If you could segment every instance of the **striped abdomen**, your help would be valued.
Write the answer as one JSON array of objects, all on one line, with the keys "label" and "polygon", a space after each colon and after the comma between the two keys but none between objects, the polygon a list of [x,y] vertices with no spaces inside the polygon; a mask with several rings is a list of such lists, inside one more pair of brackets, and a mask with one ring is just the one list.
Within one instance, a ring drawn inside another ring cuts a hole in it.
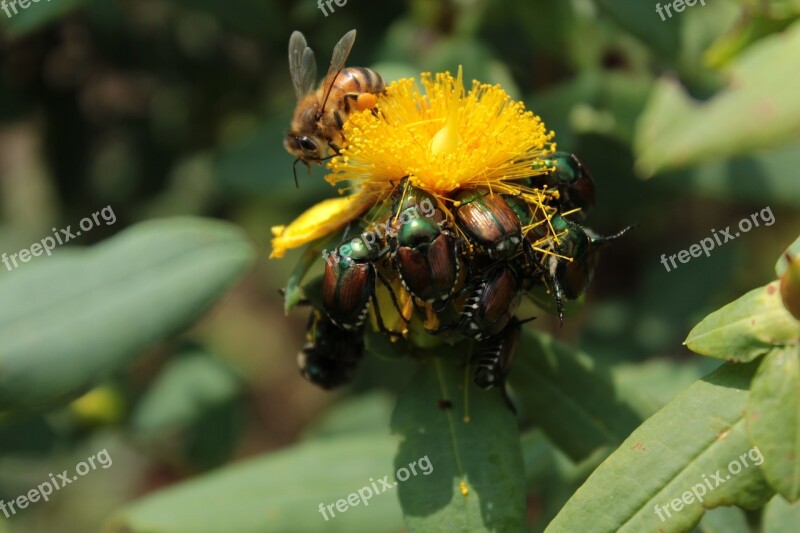
[{"label": "striped abdomen", "polygon": [[333,91],[338,90],[347,93],[359,93],[366,92],[375,94],[382,93],[385,89],[385,83],[382,77],[378,73],[371,69],[362,67],[347,67],[341,71],[334,82]]},{"label": "striped abdomen", "polygon": [[382,77],[376,72],[368,68],[360,67],[349,67],[342,70],[338,75],[333,84],[331,98],[337,103],[337,107],[346,115],[353,111],[355,102],[351,99],[344,96],[363,93],[379,94],[385,92],[385,83]]}]

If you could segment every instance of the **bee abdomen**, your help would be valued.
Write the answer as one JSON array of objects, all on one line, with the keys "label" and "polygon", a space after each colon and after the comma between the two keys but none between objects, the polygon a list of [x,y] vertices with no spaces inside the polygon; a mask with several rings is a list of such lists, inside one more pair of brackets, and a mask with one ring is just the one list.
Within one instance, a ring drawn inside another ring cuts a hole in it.
[{"label": "bee abdomen", "polygon": [[377,94],[385,91],[385,83],[382,77],[376,72],[371,69],[363,67],[349,67],[342,70],[335,81],[333,88],[344,93],[370,93]]}]

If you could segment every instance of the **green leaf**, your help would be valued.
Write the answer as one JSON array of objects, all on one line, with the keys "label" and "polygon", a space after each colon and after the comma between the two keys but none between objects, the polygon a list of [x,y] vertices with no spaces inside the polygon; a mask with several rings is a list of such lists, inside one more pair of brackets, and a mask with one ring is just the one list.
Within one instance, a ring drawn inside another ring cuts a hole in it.
[{"label": "green leaf", "polygon": [[763,533],[796,533],[798,524],[800,524],[800,502],[790,504],[780,496],[776,496],[766,505],[763,516]]},{"label": "green leaf", "polygon": [[693,383],[703,375],[699,364],[693,364],[677,363],[671,360],[653,359],[642,363],[627,363],[614,366],[612,370],[615,385],[621,392],[621,397],[629,397],[628,391],[634,392],[639,399],[632,407],[639,413],[642,419],[649,417],[671,400],[676,394]]},{"label": "green leaf", "polygon": [[538,428],[524,433],[521,439],[528,490],[528,501],[534,503],[529,505],[529,514],[532,507],[536,512],[533,521],[529,523],[529,531],[541,531],[558,513],[575,491],[613,450],[609,447],[600,449],[579,463],[575,463],[549,441]]},{"label": "green leaf", "polygon": [[636,166],[640,174],[650,176],[665,169],[689,166],[704,161],[731,156],[751,153],[761,148],[773,147],[794,138],[800,125],[800,100],[796,98],[795,85],[787,83],[785,66],[792,63],[800,46],[800,23],[796,23],[780,34],[768,37],[751,46],[732,67],[728,77],[730,84],[705,103],[692,100],[674,80],[664,79],[658,83],[640,120],[635,147],[637,158]]},{"label": "green leaf", "polygon": [[598,369],[590,357],[554,340],[548,336],[524,330],[518,348],[513,370],[509,376],[516,403],[547,435],[554,443],[574,460],[581,460],[600,447],[611,445],[616,446],[636,428],[640,421],[633,408],[619,399],[608,372]]},{"label": "green leaf", "polygon": [[305,277],[314,264],[321,258],[321,253],[335,242],[340,237],[337,235],[332,235],[323,237],[314,241],[306,247],[291,274],[286,285],[284,297],[284,312],[288,315],[306,296],[301,285]]},{"label": "green leaf", "polygon": [[535,482],[549,474],[553,468],[554,458],[555,454],[559,452],[546,437],[542,431],[538,429],[534,429],[526,432],[521,437],[521,446],[525,470],[526,478],[529,488]]},{"label": "green leaf", "polygon": [[742,510],[737,507],[720,507],[706,511],[698,527],[702,533],[750,533],[751,531],[748,525],[746,514]]},{"label": "green leaf", "polygon": [[760,451],[763,456],[763,462],[761,466],[764,476],[775,490],[790,502],[796,502],[800,496],[800,428],[800,355],[800,348],[796,347],[775,348],[765,357],[752,383],[750,399],[747,406],[747,429],[750,440]]},{"label": "green leaf", "polygon": [[748,362],[766,353],[775,346],[788,345],[796,345],[800,340],[800,325],[785,308],[781,299],[778,282],[776,281],[748,293],[709,315],[690,331],[685,343],[688,348],[699,354],[726,360],[730,362]]},{"label": "green leaf", "polygon": [[748,9],[751,9],[768,16],[775,18],[792,17],[800,15],[800,0],[771,0],[767,2],[760,0],[738,0],[739,3],[746,5]]},{"label": "green leaf", "polygon": [[[372,483],[371,479],[377,480],[392,472],[392,457],[397,445],[396,439],[383,435],[360,435],[355,438],[333,438],[308,442],[280,452],[241,462],[148,496],[123,510],[106,525],[108,532],[195,533],[229,531],[239,533],[262,533],[267,531],[394,532],[402,529],[403,523],[394,489],[370,496],[364,491],[366,505],[356,498],[357,504],[341,513],[334,504]],[[319,510],[320,504],[333,504],[333,511],[325,509],[328,521]]]},{"label": "green leaf", "polygon": [[695,193],[699,193],[716,201],[734,201],[759,207],[763,211],[779,204],[792,208],[800,203],[800,190],[794,177],[794,171],[800,164],[800,142],[791,142],[777,148],[747,155],[738,155],[722,160],[701,164],[692,168],[665,173],[663,185],[681,194],[689,190]]},{"label": "green leaf", "polygon": [[523,531],[525,524],[525,489],[524,470],[516,419],[497,390],[483,391],[472,385],[471,365],[464,365],[464,349],[452,350],[450,355],[436,358],[422,365],[408,387],[400,395],[391,421],[392,429],[402,437],[394,468],[398,469],[426,456],[433,467],[432,475],[416,476],[398,486],[400,500],[408,529],[412,531]]},{"label": "green leaf", "polygon": [[788,266],[788,261],[786,257],[788,255],[791,257],[800,257],[800,237],[797,238],[786,250],[780,257],[777,262],[775,268],[776,273],[779,278],[783,276]]},{"label": "green leaf", "polygon": [[203,219],[179,218],[141,223],[88,250],[55,250],[52,257],[41,257],[35,264],[23,265],[0,281],[0,402],[0,409],[36,405],[55,400],[66,401],[99,380],[128,363],[143,351],[189,325],[224,292],[251,262],[253,255],[251,245],[239,229],[227,223]]},{"label": "green leaf", "polygon": [[138,404],[131,421],[132,428],[142,436],[154,436],[174,430],[184,428],[200,419],[207,410],[230,402],[236,398],[242,390],[243,382],[232,370],[220,360],[202,352],[196,351],[173,358],[160,373],[155,382]]},{"label": "green leaf", "polygon": [[[600,466],[578,490],[546,530],[551,532],[596,531],[614,531],[633,532],[648,531],[681,532],[690,531],[700,520],[705,510],[722,505],[736,505],[748,509],[759,508],[773,493],[751,460],[735,474],[728,467],[751,449],[745,430],[744,412],[748,396],[747,388],[758,363],[740,365],[726,364],[690,387],[644,423]],[[656,514],[656,506],[666,506],[685,496],[687,502],[677,511],[669,506],[668,513],[659,507],[663,520]],[[692,494],[694,488],[702,502]],[[706,480],[714,488],[709,490]]]},{"label": "green leaf", "polygon": [[[724,66],[739,55],[745,49],[766,36],[782,31],[793,22],[792,18],[776,18],[769,14],[757,12],[757,7],[755,11],[747,10],[735,26],[729,31],[719,36],[703,55],[706,63],[711,67],[719,68]],[[760,6],[767,6],[769,3],[759,1]],[[777,3],[773,0],[772,4]]]},{"label": "green leaf", "polygon": [[631,143],[635,134],[635,126],[642,109],[646,103],[654,79],[648,75],[621,73],[617,71],[599,71],[589,70],[581,72],[579,76],[570,81],[558,85],[551,89],[535,93],[528,98],[530,108],[543,118],[548,127],[558,132],[558,145],[572,146],[576,144],[574,134],[596,133],[611,136],[627,145]]},{"label": "green leaf", "polygon": [[352,436],[358,433],[374,433],[388,430],[388,424],[394,403],[394,398],[384,392],[372,392],[346,399],[336,404],[319,419],[313,423],[309,429],[304,432],[304,438],[311,439],[329,438],[343,436]]},{"label": "green leaf", "polygon": [[683,19],[675,18],[664,22],[655,10],[655,4],[633,0],[596,0],[599,8],[606,13],[619,25],[640,39],[660,55],[668,58],[675,57],[680,46],[680,36]]}]

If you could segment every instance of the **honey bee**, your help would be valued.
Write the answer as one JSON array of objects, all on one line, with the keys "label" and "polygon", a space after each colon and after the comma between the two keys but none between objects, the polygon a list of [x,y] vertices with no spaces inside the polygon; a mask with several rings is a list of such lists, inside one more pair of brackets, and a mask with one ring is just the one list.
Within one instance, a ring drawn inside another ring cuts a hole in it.
[{"label": "honey bee", "polygon": [[321,163],[329,148],[338,153],[343,140],[342,129],[350,113],[356,110],[374,109],[377,100],[376,95],[385,92],[385,83],[381,76],[371,69],[360,67],[343,68],[356,36],[356,30],[351,30],[342,37],[334,48],[329,69],[319,88],[315,90],[316,66],[313,51],[308,47],[302,32],[294,31],[289,39],[289,64],[293,85],[298,101],[289,131],[284,141],[284,146],[296,159],[293,167],[295,183],[298,187],[296,164],[301,161],[310,169],[309,162]]}]

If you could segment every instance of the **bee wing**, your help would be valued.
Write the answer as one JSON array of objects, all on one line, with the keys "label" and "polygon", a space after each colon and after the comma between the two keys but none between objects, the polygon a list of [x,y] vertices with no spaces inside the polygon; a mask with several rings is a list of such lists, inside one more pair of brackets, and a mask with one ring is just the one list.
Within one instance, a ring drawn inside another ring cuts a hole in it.
[{"label": "bee wing", "polygon": [[329,69],[323,82],[324,94],[323,102],[321,110],[323,111],[334,82],[337,76],[342,70],[356,38],[356,30],[354,29],[345,34],[338,42],[334,49]]},{"label": "bee wing", "polygon": [[289,42],[289,64],[291,76],[296,95],[298,100],[311,91],[316,80],[316,65],[313,52],[307,45],[306,41],[302,33],[298,31],[294,31],[291,36]]}]

